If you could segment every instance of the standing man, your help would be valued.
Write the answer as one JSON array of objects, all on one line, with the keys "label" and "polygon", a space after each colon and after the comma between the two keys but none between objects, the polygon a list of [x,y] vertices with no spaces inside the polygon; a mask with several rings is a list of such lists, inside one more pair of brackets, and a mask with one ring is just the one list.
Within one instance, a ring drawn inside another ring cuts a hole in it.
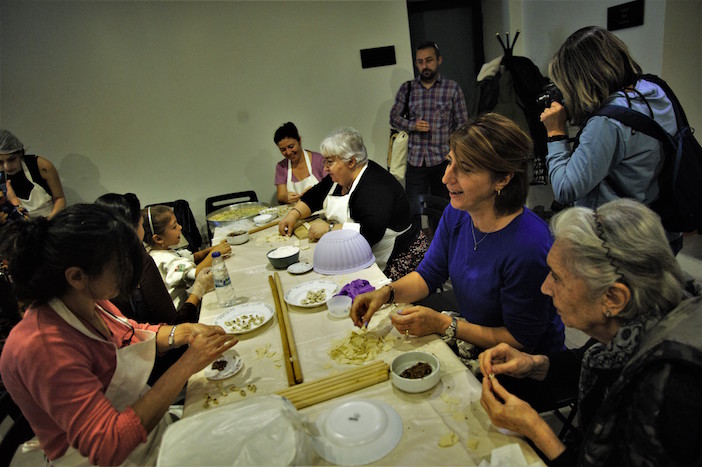
[{"label": "standing man", "polygon": [[[425,42],[417,47],[415,64],[420,74],[416,79],[405,83],[400,87],[390,114],[390,123],[392,127],[409,133],[408,160],[406,176],[406,190],[412,209],[413,221],[421,227],[419,211],[419,194],[432,194],[448,199],[448,192],[442,181],[447,162],[446,157],[449,152],[449,135],[467,120],[467,111],[464,95],[456,82],[443,77],[438,73],[442,60],[438,46],[432,42]],[[404,114],[409,92],[408,115]],[[437,227],[432,224],[432,231]]]}]

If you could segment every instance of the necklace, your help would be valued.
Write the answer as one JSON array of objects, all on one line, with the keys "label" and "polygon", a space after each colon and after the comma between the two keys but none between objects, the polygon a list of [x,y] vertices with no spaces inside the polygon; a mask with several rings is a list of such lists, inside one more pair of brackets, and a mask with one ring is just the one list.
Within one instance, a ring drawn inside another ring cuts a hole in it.
[{"label": "necklace", "polygon": [[474,223],[471,217],[471,230],[474,243],[474,251],[477,251],[478,245],[491,233],[489,232],[485,233],[483,237],[478,241],[476,239],[474,227]]}]

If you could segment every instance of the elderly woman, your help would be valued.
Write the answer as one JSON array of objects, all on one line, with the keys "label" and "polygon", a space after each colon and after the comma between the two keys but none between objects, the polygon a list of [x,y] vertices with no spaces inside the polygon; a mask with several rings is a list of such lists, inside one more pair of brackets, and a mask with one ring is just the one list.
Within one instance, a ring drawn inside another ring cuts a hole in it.
[{"label": "elderly woman", "polygon": [[302,149],[300,136],[297,127],[291,122],[287,122],[276,130],[274,137],[274,141],[284,158],[276,165],[275,174],[276,196],[279,203],[284,204],[289,204],[297,202],[302,194],[321,180],[325,174],[323,158],[319,153]]},{"label": "elderly woman", "polygon": [[447,169],[442,179],[450,194],[451,202],[444,212],[429,249],[416,271],[380,289],[355,297],[350,316],[357,326],[363,326],[383,304],[392,302],[413,303],[426,297],[450,278],[457,298],[458,314],[442,313],[423,306],[409,306],[391,318],[393,325],[403,334],[419,336],[436,333],[457,344],[459,356],[467,363],[478,357],[475,348],[488,348],[502,342],[530,352],[562,349],[564,340],[563,326],[548,298],[539,293],[538,287],[548,273],[545,259],[552,242],[546,223],[524,205],[528,191],[527,162],[532,156],[532,140],[512,121],[497,114],[485,114],[470,121],[451,135]]},{"label": "elderly woman", "polygon": [[[549,67],[549,75],[563,94],[563,104],[555,102],[541,114],[541,119],[548,134],[548,170],[556,200],[562,203],[573,203],[577,206],[595,208],[608,201],[621,198],[632,198],[648,205],[655,201],[659,194],[658,179],[664,160],[664,151],[661,141],[634,130],[615,119],[592,115],[605,105],[615,105],[630,108],[652,118],[673,136],[678,131],[673,106],[665,93],[658,85],[641,78],[642,69],[630,55],[627,46],[613,33],[597,25],[580,29],[571,35],[554,55]],[[577,147],[572,148],[568,138],[567,119],[582,129]],[[675,253],[683,246],[681,234],[669,232],[668,238]]]},{"label": "elderly woman", "polygon": [[[583,331],[598,341],[586,351],[574,350],[548,355],[528,355],[503,344],[481,354],[480,362],[483,378],[482,404],[495,425],[513,430],[529,438],[554,465],[700,465],[702,454],[700,440],[702,413],[702,346],[699,331],[702,327],[701,297],[683,301],[683,275],[669,248],[659,218],[649,209],[636,201],[623,199],[606,203],[595,211],[587,208],[573,208],[556,215],[550,224],[556,240],[547,258],[551,271],[542,286],[542,291],[551,297],[565,324]],[[529,405],[508,392],[501,383],[503,375],[549,381],[555,378],[579,390],[580,425],[585,434],[579,448],[566,447]]]},{"label": "elderly woman", "polygon": [[[132,228],[106,208],[98,205],[77,204],[62,211],[53,219],[37,218],[7,226],[0,243],[0,254],[8,259],[9,271],[18,299],[30,304],[23,318],[10,333],[0,358],[2,381],[33,429],[46,456],[53,465],[94,465],[147,465],[155,463],[160,437],[169,420],[165,416],[169,406],[191,375],[201,370],[237,342],[218,327],[186,322],[177,326],[141,324],[125,318],[109,300],[122,291],[130,291],[136,286],[142,266],[143,248]],[[185,346],[185,353],[150,387],[146,384],[156,354]]]},{"label": "elderly woman", "polygon": [[409,201],[401,185],[388,171],[369,159],[360,133],[352,128],[339,128],[329,135],[321,142],[321,149],[329,174],[318,184],[305,193],[302,197],[279,223],[279,230],[282,235],[292,235],[297,220],[309,217],[312,212],[323,209],[326,221],[318,220],[312,222],[309,231],[309,238],[316,241],[332,229],[352,229],[360,232],[371,246],[378,265],[389,278],[396,279],[414,270],[428,248],[428,242],[423,232],[411,222]]},{"label": "elderly woman", "polygon": [[22,206],[28,213],[30,217],[44,216],[51,218],[66,206],[66,202],[61,182],[57,170],[50,161],[40,156],[25,154],[24,146],[20,140],[8,130],[0,130],[0,182],[7,185],[6,190],[8,198],[17,206]]}]

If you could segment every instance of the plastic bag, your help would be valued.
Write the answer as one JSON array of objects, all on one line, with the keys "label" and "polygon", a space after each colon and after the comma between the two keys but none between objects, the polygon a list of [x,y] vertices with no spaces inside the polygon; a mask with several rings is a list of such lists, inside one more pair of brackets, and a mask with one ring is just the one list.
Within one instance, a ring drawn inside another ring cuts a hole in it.
[{"label": "plastic bag", "polygon": [[160,447],[157,465],[162,466],[203,465],[215,466],[220,465],[291,465],[309,464],[315,456],[306,427],[307,423],[288,400],[278,396],[261,396],[255,398],[206,410],[173,424],[166,430]]}]

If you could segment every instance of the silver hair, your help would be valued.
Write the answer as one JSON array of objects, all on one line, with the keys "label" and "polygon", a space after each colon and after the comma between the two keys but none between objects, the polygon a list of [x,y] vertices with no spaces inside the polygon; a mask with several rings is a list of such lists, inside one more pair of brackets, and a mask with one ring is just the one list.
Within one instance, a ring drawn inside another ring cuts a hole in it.
[{"label": "silver hair", "polygon": [[11,154],[18,151],[24,149],[24,145],[22,143],[14,134],[7,130],[0,129],[0,154]]},{"label": "silver hair", "polygon": [[357,164],[365,164],[368,158],[366,149],[360,132],[354,128],[348,127],[343,127],[333,131],[324,138],[321,143],[321,152],[325,157],[336,156],[343,160],[348,162],[354,157]]},{"label": "silver hair", "polygon": [[618,316],[623,319],[628,319],[651,308],[660,313],[666,313],[679,304],[682,298],[684,285],[684,276],[671,250],[659,218],[654,212],[639,202],[628,199],[619,199],[602,205],[595,211],[588,208],[574,207],[557,214],[551,221],[551,230],[555,238],[566,249],[566,269],[584,281],[592,297],[600,296],[617,281],[626,284],[631,292],[631,300]]}]

